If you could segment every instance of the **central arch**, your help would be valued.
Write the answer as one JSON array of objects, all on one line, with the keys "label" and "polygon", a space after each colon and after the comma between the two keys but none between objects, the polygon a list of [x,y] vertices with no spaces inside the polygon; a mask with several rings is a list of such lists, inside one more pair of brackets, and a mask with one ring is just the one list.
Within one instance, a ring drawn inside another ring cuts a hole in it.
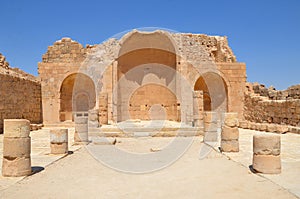
[{"label": "central arch", "polygon": [[[117,72],[117,79],[119,83],[117,90],[117,121],[119,122],[130,119],[134,119],[149,120],[149,117],[142,114],[151,107],[144,108],[145,105],[163,104],[163,108],[172,107],[177,103],[176,92],[176,53],[173,43],[166,33],[160,31],[150,32],[141,32],[135,31],[124,36],[123,40],[121,40],[121,47],[119,52]],[[166,99],[158,98],[155,99],[150,93],[158,89],[159,91],[158,95],[165,96]],[[177,115],[167,111],[168,115],[167,120],[177,120]],[[137,114],[133,114],[132,105],[134,105],[136,110]]]},{"label": "central arch", "polygon": [[69,120],[73,120],[73,112],[86,112],[89,110],[94,108],[96,103],[96,96],[94,83],[91,78],[84,74],[80,73],[73,73],[65,78],[61,84],[60,93],[60,120],[61,122]]}]

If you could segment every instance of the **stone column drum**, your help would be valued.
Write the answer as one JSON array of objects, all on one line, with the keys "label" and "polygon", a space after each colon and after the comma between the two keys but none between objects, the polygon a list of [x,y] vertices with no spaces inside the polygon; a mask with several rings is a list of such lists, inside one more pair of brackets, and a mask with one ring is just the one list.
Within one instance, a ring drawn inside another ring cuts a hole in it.
[{"label": "stone column drum", "polygon": [[100,125],[107,124],[108,124],[108,94],[106,93],[101,93],[99,97],[99,119]]},{"label": "stone column drum", "polygon": [[31,151],[31,139],[29,135],[30,133],[30,121],[23,119],[4,119],[4,128],[3,151],[2,175],[6,177],[16,177],[30,175],[32,171],[31,168],[31,159],[30,155]]},{"label": "stone column drum", "polygon": [[224,152],[239,152],[239,132],[238,127],[239,123],[238,118],[238,113],[224,113],[224,122],[222,126],[221,137],[221,150]]},{"label": "stone column drum", "polygon": [[89,110],[89,115],[88,113],[89,122],[88,120],[89,126],[89,127],[94,128],[98,128],[99,126],[99,110],[97,109],[95,110]]},{"label": "stone column drum", "polygon": [[68,129],[51,129],[50,132],[50,142],[51,154],[64,154],[68,153]]},{"label": "stone column drum", "polygon": [[280,135],[263,133],[260,133],[253,136],[253,165],[252,165],[254,170],[260,173],[269,174],[277,174],[281,173],[281,158],[280,154],[281,150],[281,144]]},{"label": "stone column drum", "polygon": [[218,140],[218,114],[215,112],[204,112],[204,142],[217,142]]},{"label": "stone column drum", "polygon": [[75,120],[75,125],[74,142],[77,143],[87,143],[88,141],[88,117],[76,117]]},{"label": "stone column drum", "polygon": [[202,115],[203,109],[203,91],[194,91],[193,94],[193,113],[194,127],[203,127],[203,113]]}]

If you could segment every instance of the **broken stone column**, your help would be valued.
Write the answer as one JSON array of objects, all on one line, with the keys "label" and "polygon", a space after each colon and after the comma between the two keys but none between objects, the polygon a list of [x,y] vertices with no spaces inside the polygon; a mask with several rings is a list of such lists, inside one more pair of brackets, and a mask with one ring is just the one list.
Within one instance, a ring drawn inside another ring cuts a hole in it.
[{"label": "broken stone column", "polygon": [[50,142],[51,154],[64,154],[68,153],[68,129],[51,129],[50,132]]},{"label": "broken stone column", "polygon": [[203,113],[202,115],[203,109],[203,91],[194,91],[193,94],[193,113],[194,127],[203,127]]},{"label": "broken stone column", "polygon": [[218,114],[215,112],[204,112],[204,142],[217,142],[218,140]]},{"label": "broken stone column", "polygon": [[258,172],[266,174],[277,174],[281,173],[281,158],[280,154],[281,150],[281,144],[280,135],[261,133],[253,136],[253,169]]},{"label": "broken stone column", "polygon": [[31,169],[31,159],[30,155],[31,151],[31,139],[29,135],[30,133],[30,121],[23,119],[4,119],[4,128],[3,151],[2,175],[6,177],[16,177],[30,175],[32,170]]},{"label": "broken stone column", "polygon": [[101,93],[99,97],[99,119],[100,125],[107,124],[108,124],[108,94],[106,93]]},{"label": "broken stone column", "polygon": [[224,123],[222,127],[221,136],[221,150],[224,152],[239,152],[239,131],[238,127],[239,123],[238,118],[238,114],[236,113],[224,113]]},{"label": "broken stone column", "polygon": [[89,127],[94,128],[98,128],[99,126],[99,110],[97,109],[95,110],[89,110],[89,115],[88,113],[89,122],[88,120],[89,126]]},{"label": "broken stone column", "polygon": [[88,117],[76,117],[75,120],[75,129],[74,138],[74,142],[78,144],[84,144],[88,143]]}]

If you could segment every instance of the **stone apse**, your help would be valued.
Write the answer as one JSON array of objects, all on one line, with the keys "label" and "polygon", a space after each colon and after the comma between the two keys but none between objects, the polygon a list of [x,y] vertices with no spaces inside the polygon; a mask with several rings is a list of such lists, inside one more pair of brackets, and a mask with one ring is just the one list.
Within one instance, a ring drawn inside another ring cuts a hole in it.
[{"label": "stone apse", "polygon": [[50,125],[74,121],[74,113],[92,111],[98,115],[100,124],[113,123],[134,119],[145,120],[168,120],[188,123],[192,123],[197,114],[200,120],[203,111],[237,112],[240,119],[243,119],[244,96],[246,80],[246,67],[244,63],[237,62],[234,54],[228,44],[226,37],[184,33],[177,33],[161,30],[149,32],[134,30],[118,38],[112,38],[100,44],[83,46],[69,38],[64,38],[49,46],[47,51],[38,65],[38,70],[41,80],[43,119],[44,125]]}]

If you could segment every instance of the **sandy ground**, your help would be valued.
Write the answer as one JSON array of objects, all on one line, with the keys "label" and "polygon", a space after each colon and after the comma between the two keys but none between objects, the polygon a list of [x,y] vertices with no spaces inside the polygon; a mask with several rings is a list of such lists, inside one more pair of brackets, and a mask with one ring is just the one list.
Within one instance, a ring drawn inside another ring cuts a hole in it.
[{"label": "sandy ground", "polygon": [[[240,198],[297,198],[283,188],[263,177],[251,173],[248,168],[239,163],[229,160],[223,155],[214,151],[204,159],[199,160],[199,152],[203,144],[198,136],[193,142],[191,146],[181,158],[171,165],[163,169],[153,172],[142,174],[133,174],[120,172],[105,166],[93,157],[86,148],[82,148],[74,153],[50,165],[43,171],[32,176],[27,177],[21,181],[0,192],[0,198],[10,199],[11,198]],[[118,139],[117,147],[133,152],[140,153],[149,153],[150,149],[165,146],[172,138],[126,138]],[[88,145],[93,149],[101,149],[110,147],[112,146],[94,145]],[[136,165],[140,164],[137,160]]]}]

